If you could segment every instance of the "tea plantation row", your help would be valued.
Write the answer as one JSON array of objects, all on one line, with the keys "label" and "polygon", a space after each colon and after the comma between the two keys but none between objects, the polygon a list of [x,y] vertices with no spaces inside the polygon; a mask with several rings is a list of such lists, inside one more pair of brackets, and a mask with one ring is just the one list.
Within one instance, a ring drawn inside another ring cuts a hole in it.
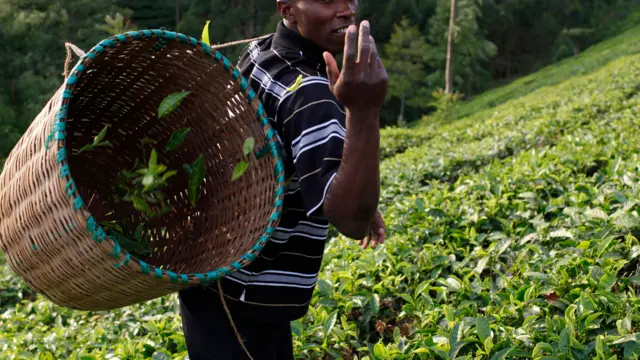
[{"label": "tea plantation row", "polygon": [[[389,238],[382,248],[364,251],[340,236],[328,242],[325,266],[308,316],[292,324],[296,354],[304,359],[623,359],[637,359],[640,354],[638,285],[639,230],[640,179],[638,173],[640,134],[636,131],[640,121],[640,55],[618,59],[595,73],[538,91],[438,129],[384,131],[381,208],[389,229]],[[186,354],[175,295],[110,312],[75,312],[35,297],[7,268],[0,267],[0,359],[182,359]]]}]

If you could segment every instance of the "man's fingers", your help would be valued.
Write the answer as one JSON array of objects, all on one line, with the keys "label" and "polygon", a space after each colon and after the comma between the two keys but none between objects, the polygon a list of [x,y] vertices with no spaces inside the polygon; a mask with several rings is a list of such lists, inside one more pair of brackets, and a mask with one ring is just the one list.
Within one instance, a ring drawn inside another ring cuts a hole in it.
[{"label": "man's fingers", "polygon": [[367,248],[371,239],[372,238],[368,235],[367,235],[364,240],[363,245],[362,243],[362,248],[365,249]]},{"label": "man's fingers", "polygon": [[357,27],[354,25],[350,25],[347,30],[345,41],[344,55],[343,66],[343,71],[347,73],[353,70],[355,66],[358,51],[357,44],[358,39],[357,36]]},{"label": "man's fingers", "polygon": [[376,69],[378,65],[378,55],[377,46],[372,36],[370,34],[370,41],[371,47],[370,54],[368,59],[369,65],[368,63],[368,67],[372,69]]},{"label": "man's fingers", "polygon": [[335,58],[328,52],[324,52],[323,55],[325,61],[327,65],[327,72],[329,80],[330,86],[332,89],[339,77],[339,72]]},{"label": "man's fingers", "polygon": [[[369,22],[365,20],[360,25],[359,35],[358,58],[358,64],[367,63],[369,58],[371,50],[371,45],[370,26]],[[365,67],[369,66],[365,64]]]},{"label": "man's fingers", "polygon": [[386,237],[386,233],[385,229],[380,229],[379,232],[379,236],[378,234],[379,239],[379,243],[382,244],[384,243]]}]

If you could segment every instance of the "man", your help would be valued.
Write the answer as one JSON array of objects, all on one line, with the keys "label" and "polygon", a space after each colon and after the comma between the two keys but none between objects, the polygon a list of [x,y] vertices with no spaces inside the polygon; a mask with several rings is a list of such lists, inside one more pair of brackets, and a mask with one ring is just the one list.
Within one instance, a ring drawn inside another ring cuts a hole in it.
[{"label": "man", "polygon": [[[303,317],[308,309],[319,274],[330,224],[347,237],[359,240],[363,248],[384,243],[385,225],[377,209],[379,196],[379,115],[386,93],[388,78],[370,33],[370,24],[364,20],[358,29],[354,22],[359,0],[278,0],[277,5],[283,19],[277,26],[275,34],[250,44],[242,53],[238,66],[260,99],[277,134],[285,156],[286,178],[291,180],[286,189],[281,221],[260,256],[249,266],[223,279],[220,283],[222,295],[216,286],[190,289],[180,292],[181,312],[186,341],[191,360],[214,359],[293,359],[291,321]],[[339,72],[334,55],[344,51],[343,70]]]}]

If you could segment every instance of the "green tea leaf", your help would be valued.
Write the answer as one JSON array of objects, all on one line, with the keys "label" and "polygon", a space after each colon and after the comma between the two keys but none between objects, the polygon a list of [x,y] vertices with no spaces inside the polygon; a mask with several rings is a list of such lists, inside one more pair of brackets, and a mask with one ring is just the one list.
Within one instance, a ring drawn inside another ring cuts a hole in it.
[{"label": "green tea leaf", "polygon": [[379,311],[379,295],[377,294],[373,294],[372,296],[371,294],[370,300],[371,310],[374,315],[377,315]]},{"label": "green tea leaf", "polygon": [[490,324],[486,317],[482,316],[478,316],[475,321],[476,327],[477,332],[481,342],[484,344],[485,340],[491,337],[491,331]]},{"label": "green tea leaf", "polygon": [[210,20],[207,20],[202,32],[202,42],[208,45],[210,45],[209,32],[209,28]]},{"label": "green tea leaf", "polygon": [[515,348],[513,347],[509,347],[507,348],[502,350],[496,353],[491,359],[492,360],[502,360],[506,359],[506,356]]},{"label": "green tea leaf", "polygon": [[176,175],[177,173],[177,171],[173,170],[169,170],[171,171],[168,171],[163,175],[162,180],[165,181],[169,178]]},{"label": "green tea leaf", "polygon": [[154,147],[151,152],[151,153],[148,165],[149,169],[150,169],[154,170],[157,164],[157,152]]},{"label": "green tea leaf", "polygon": [[415,302],[409,294],[405,294],[403,293],[398,295],[408,303],[415,306]]},{"label": "green tea leaf", "polygon": [[184,100],[192,91],[184,91],[182,92],[172,93],[165,98],[161,103],[158,109],[158,117],[163,118],[175,110]]},{"label": "green tea leaf", "polygon": [[386,349],[382,343],[377,343],[374,347],[374,352],[373,352],[376,357],[382,359],[386,358],[386,353],[387,353]]},{"label": "green tea leaf", "polygon": [[200,154],[192,166],[192,170],[189,176],[188,196],[192,206],[195,206],[198,199],[199,199],[201,191],[201,187],[204,180],[205,172],[204,155]]},{"label": "green tea leaf", "polygon": [[173,132],[165,147],[165,151],[170,151],[174,150],[184,141],[185,137],[191,130],[191,128],[182,128]]},{"label": "green tea leaf", "polygon": [[533,358],[536,358],[542,355],[546,352],[550,354],[553,354],[553,348],[550,344],[543,342],[541,342],[535,345],[532,355]]},{"label": "green tea leaf", "polygon": [[624,351],[624,359],[630,359],[635,352],[638,347],[639,343],[637,342],[626,342],[623,347]]},{"label": "green tea leaf", "polygon": [[244,144],[243,147],[243,153],[245,157],[253,150],[255,143],[255,141],[253,137],[250,137],[246,139]]},{"label": "green tea leaf", "polygon": [[571,336],[569,328],[564,328],[561,333],[558,347],[560,352],[565,354],[568,353],[570,344],[570,336]]},{"label": "green tea leaf", "polygon": [[109,127],[110,127],[110,125],[106,125],[99,133],[94,139],[94,140],[93,144],[96,145],[102,141],[106,135]]},{"label": "green tea leaf", "polygon": [[456,343],[461,339],[462,335],[462,328],[461,323],[457,323],[453,328],[450,333],[449,336],[449,344],[452,345]]},{"label": "green tea leaf", "polygon": [[244,161],[240,161],[236,166],[233,172],[232,178],[232,182],[236,180],[244,174],[248,168],[248,163]]},{"label": "green tea leaf", "polygon": [[325,337],[328,336],[335,325],[337,317],[337,311],[335,311],[330,314],[325,321],[323,328],[325,336]]},{"label": "green tea leaf", "polygon": [[463,346],[466,345],[466,342],[462,341],[458,341],[454,343],[453,343],[450,348],[449,354],[448,354],[450,359],[456,359],[458,353]]}]

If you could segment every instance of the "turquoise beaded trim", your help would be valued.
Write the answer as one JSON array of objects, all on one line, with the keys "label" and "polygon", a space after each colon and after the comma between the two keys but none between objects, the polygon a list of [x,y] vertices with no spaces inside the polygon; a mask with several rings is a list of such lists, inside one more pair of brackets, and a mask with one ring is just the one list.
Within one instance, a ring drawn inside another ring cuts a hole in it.
[{"label": "turquoise beaded trim", "polygon": [[[67,162],[67,151],[65,147],[67,108],[73,94],[73,89],[82,74],[92,61],[107,49],[135,41],[155,38],[157,41],[152,50],[159,51],[170,41],[175,41],[195,48],[223,67],[245,95],[248,103],[257,102],[256,118],[264,129],[266,146],[254,152],[261,157],[270,154],[275,162],[274,173],[277,184],[272,213],[264,232],[249,251],[231,264],[206,273],[194,273],[188,274],[176,273],[158,268],[136,258],[120,247],[116,240],[107,236],[105,231],[95,220],[93,216],[89,216],[85,225],[95,243],[101,243],[108,238],[113,244],[109,255],[115,259],[114,268],[118,269],[131,263],[138,264],[140,273],[177,284],[203,284],[220,279],[246,266],[255,260],[274,231],[277,223],[280,219],[285,185],[284,167],[282,152],[274,138],[274,132],[265,114],[263,105],[256,98],[256,94],[249,86],[247,79],[220,53],[201,41],[183,34],[162,30],[140,30],[116,35],[101,41],[75,65],[65,83],[65,89],[62,94],[62,104],[57,113],[51,134],[46,139],[45,145],[48,150],[53,139],[57,140],[60,147],[56,153],[56,159],[60,167],[60,177],[67,180],[64,190],[75,211],[88,210],[76,187]],[[34,250],[38,250],[38,246],[34,243]]]}]

